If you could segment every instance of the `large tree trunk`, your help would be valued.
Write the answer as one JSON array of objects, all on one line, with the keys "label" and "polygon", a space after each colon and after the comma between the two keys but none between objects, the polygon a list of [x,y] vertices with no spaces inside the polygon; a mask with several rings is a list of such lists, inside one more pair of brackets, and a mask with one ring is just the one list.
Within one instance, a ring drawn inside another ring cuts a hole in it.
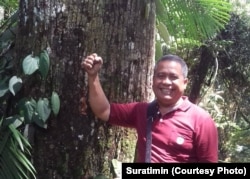
[{"label": "large tree trunk", "polygon": [[[111,177],[110,170],[111,159],[116,159],[126,162],[133,162],[136,133],[131,129],[125,129],[117,127],[112,127],[97,120],[88,106],[87,97],[88,90],[85,73],[80,67],[81,59],[94,51],[104,58],[104,64],[101,74],[101,80],[107,96],[111,101],[126,102],[138,100],[147,101],[152,99],[151,84],[154,60],[154,42],[155,6],[153,0],[145,1],[119,0],[105,0],[101,1],[95,0],[54,0],[30,1],[20,0],[20,16],[19,31],[16,44],[17,60],[17,68],[20,69],[23,58],[31,53],[38,54],[44,49],[50,49],[51,66],[48,77],[45,81],[40,80],[36,74],[32,77],[23,76],[25,82],[22,92],[22,96],[31,96],[36,99],[49,96],[53,90],[59,94],[61,102],[60,114],[56,117],[51,116],[48,121],[48,128],[44,129],[34,125],[30,129],[34,128],[33,153],[33,158],[38,178],[87,178],[95,176],[103,172],[106,176]],[[80,101],[81,97],[88,107],[82,114],[79,109],[82,104]]]}]

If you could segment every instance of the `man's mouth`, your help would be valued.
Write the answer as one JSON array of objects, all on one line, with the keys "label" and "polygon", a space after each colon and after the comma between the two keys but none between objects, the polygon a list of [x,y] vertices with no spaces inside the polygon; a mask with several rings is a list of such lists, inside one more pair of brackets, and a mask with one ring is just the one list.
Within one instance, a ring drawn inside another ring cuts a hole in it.
[{"label": "man's mouth", "polygon": [[170,95],[172,91],[171,89],[161,89],[161,92],[165,95]]}]

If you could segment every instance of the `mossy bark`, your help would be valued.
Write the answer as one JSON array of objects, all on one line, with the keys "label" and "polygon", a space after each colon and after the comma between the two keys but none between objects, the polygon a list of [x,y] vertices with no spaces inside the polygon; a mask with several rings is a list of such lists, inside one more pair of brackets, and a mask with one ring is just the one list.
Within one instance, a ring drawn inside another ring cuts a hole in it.
[{"label": "mossy bark", "polygon": [[[111,126],[97,120],[89,107],[87,98],[88,90],[85,73],[80,67],[81,59],[94,51],[103,57],[104,63],[101,73],[101,80],[106,94],[110,101],[116,102],[145,101],[152,99],[151,87],[154,59],[155,11],[154,1],[110,0],[98,1],[81,0],[72,1],[64,0],[30,1],[20,0],[20,22],[16,45],[17,67],[20,68],[23,58],[29,54],[39,54],[41,50],[48,49],[51,64],[49,74],[45,81],[39,82],[39,75],[34,78],[23,76],[27,82],[22,91],[22,96],[30,96],[37,99],[44,96],[48,97],[55,90],[59,95],[61,102],[60,111],[58,117],[50,116],[47,129],[43,129],[33,124],[34,131],[33,151],[33,159],[37,172],[37,178],[90,178],[102,173],[109,178],[113,178],[110,169],[112,159],[129,162],[133,162],[136,135],[134,130]],[[83,105],[87,107],[85,111],[80,110]],[[18,69],[21,76],[23,71]]]}]

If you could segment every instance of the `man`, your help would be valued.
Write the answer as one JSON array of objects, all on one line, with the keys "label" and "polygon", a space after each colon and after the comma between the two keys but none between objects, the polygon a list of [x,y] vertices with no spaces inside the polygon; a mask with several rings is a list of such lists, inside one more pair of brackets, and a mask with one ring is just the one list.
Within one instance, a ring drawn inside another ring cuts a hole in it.
[{"label": "man", "polygon": [[[175,55],[166,55],[157,61],[154,71],[153,82],[153,89],[156,99],[157,113],[151,125],[151,135],[152,140],[150,144],[151,154],[149,162],[155,163],[176,162],[188,163],[195,162],[218,162],[218,136],[217,129],[213,120],[209,114],[205,110],[190,102],[184,94],[188,81],[187,76],[188,72],[188,68],[183,59]],[[137,155],[136,162],[145,162],[147,127],[147,108],[150,103],[142,102],[135,102],[124,104],[120,104],[110,103],[106,97],[100,83],[98,73],[103,63],[103,59],[96,54],[91,54],[82,61],[82,66],[88,74],[89,96],[89,102],[93,112],[100,119],[108,122],[113,125],[118,125],[126,127],[132,127],[136,129],[138,135],[137,148]]]}]

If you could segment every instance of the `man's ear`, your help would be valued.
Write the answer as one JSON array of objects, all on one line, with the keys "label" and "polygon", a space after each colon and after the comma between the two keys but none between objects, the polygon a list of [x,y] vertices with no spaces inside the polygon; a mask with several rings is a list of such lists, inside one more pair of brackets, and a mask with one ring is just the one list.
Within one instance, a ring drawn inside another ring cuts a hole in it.
[{"label": "man's ear", "polygon": [[185,78],[184,80],[185,90],[189,81],[188,78]]}]

